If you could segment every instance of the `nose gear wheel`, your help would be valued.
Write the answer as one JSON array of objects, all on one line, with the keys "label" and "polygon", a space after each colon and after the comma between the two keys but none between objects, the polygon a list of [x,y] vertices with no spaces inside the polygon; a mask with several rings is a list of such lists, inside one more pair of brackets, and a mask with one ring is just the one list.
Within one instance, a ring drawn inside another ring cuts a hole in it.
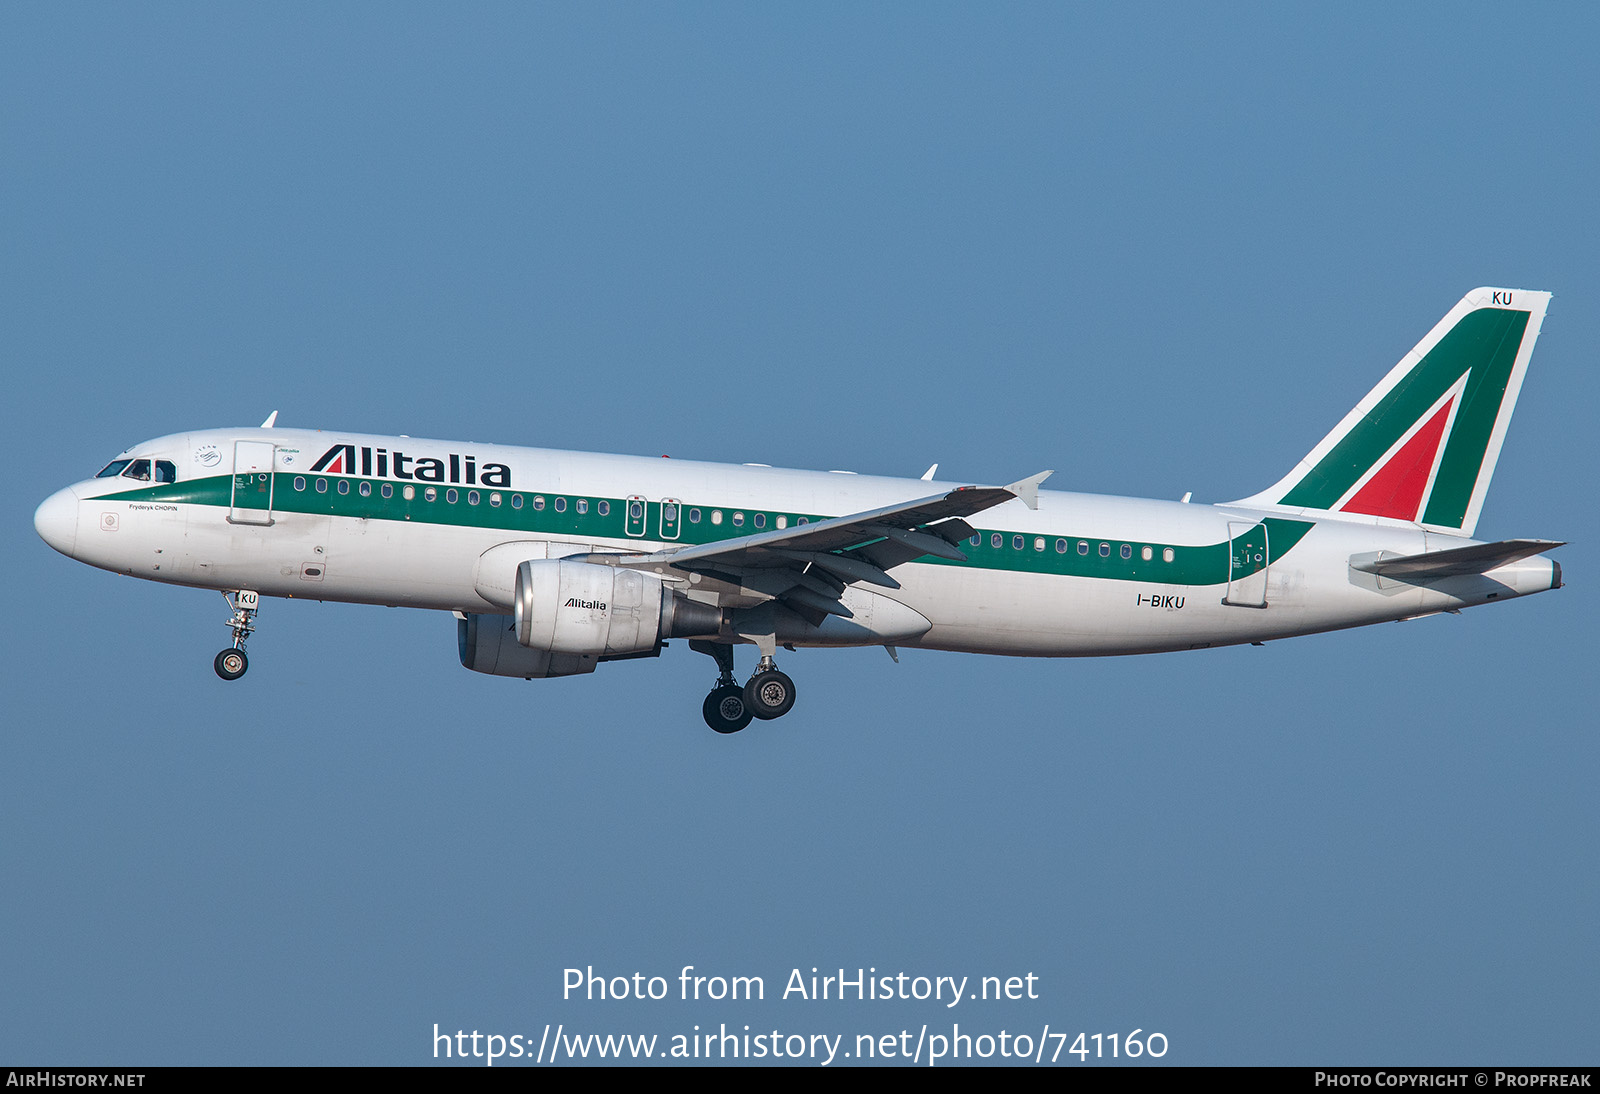
[{"label": "nose gear wheel", "polygon": [[248,660],[245,653],[242,649],[231,647],[220,651],[214,660],[214,669],[217,675],[224,680],[229,681],[235,680],[244,675],[248,667]]},{"label": "nose gear wheel", "polygon": [[233,681],[243,676],[248,668],[248,659],[245,653],[245,641],[255,628],[254,620],[258,609],[259,596],[255,591],[240,590],[232,594],[223,593],[233,613],[227,624],[233,634],[233,644],[219,652],[214,659],[214,672],[225,681]]}]

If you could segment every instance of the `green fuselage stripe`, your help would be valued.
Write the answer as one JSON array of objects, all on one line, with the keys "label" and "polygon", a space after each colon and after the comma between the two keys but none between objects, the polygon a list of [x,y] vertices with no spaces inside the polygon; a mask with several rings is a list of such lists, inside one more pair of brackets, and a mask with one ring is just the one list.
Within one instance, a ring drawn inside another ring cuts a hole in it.
[{"label": "green fuselage stripe", "polygon": [[[538,494],[526,491],[425,485],[341,476],[280,474],[269,484],[266,473],[239,475],[237,485],[226,475],[144,487],[108,496],[124,502],[154,502],[256,510],[267,510],[270,486],[272,512],[492,529],[510,534],[576,540],[660,541],[662,502],[646,502],[645,536],[628,536],[627,499]],[[964,563],[925,557],[923,563],[1081,577],[1183,585],[1222,584],[1230,579],[1230,540],[1198,546],[983,529],[959,545],[969,560]],[[790,527],[830,517],[682,503],[679,507],[679,538],[667,542],[700,545],[774,529],[781,515]],[[1286,554],[1313,527],[1310,521],[1266,518],[1271,558],[1232,570],[1235,577],[1258,571]],[[404,498],[404,487],[414,486],[414,498]],[[467,502],[471,491],[478,494],[478,505]],[[392,497],[381,496],[384,485],[392,487]],[[360,494],[363,483],[371,487],[369,496]],[[426,490],[433,489],[436,500],[427,501]],[[492,494],[500,498],[499,506],[489,504]],[[1143,559],[1144,548],[1151,549],[1152,559]],[[555,508],[558,497],[565,504],[562,512]],[[1165,551],[1173,551],[1173,561],[1165,561]],[[453,489],[456,501],[446,500]]]}]

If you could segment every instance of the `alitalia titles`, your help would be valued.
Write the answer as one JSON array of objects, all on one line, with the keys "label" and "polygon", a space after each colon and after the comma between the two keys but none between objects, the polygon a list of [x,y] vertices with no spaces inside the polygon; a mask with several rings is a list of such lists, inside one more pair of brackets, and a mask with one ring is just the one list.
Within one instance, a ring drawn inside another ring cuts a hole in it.
[{"label": "alitalia titles", "polygon": [[410,456],[401,451],[348,444],[334,444],[310,468],[314,472],[442,483],[509,488],[512,484],[509,466],[498,463],[478,464],[475,456],[450,453],[444,458]]}]

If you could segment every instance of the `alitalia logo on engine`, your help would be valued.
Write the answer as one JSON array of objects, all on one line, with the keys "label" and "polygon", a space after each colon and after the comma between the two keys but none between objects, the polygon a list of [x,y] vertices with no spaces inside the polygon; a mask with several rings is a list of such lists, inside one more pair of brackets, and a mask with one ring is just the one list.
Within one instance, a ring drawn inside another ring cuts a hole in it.
[{"label": "alitalia logo on engine", "polygon": [[410,456],[397,449],[392,452],[386,449],[335,443],[310,467],[312,472],[434,482],[509,488],[512,482],[508,465],[496,463],[478,464],[475,456],[450,453],[444,458]]},{"label": "alitalia logo on engine", "polygon": [[574,597],[565,602],[564,607],[574,607],[593,610],[604,611],[607,609],[607,604],[603,602],[585,600]]}]

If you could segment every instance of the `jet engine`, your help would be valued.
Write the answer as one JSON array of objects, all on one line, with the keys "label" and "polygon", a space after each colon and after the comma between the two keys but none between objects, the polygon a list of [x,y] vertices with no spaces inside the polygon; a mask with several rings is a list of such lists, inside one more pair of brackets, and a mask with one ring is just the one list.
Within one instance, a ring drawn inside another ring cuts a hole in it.
[{"label": "jet engine", "polygon": [[533,650],[603,659],[648,653],[657,649],[662,640],[674,637],[716,636],[722,627],[722,610],[676,593],[656,574],[568,559],[523,561],[516,572],[513,608],[516,642]]},{"label": "jet engine", "polygon": [[511,616],[470,613],[458,620],[458,645],[461,664],[468,669],[487,674],[534,679],[593,673],[599,657],[530,649],[518,643],[514,621]]}]

